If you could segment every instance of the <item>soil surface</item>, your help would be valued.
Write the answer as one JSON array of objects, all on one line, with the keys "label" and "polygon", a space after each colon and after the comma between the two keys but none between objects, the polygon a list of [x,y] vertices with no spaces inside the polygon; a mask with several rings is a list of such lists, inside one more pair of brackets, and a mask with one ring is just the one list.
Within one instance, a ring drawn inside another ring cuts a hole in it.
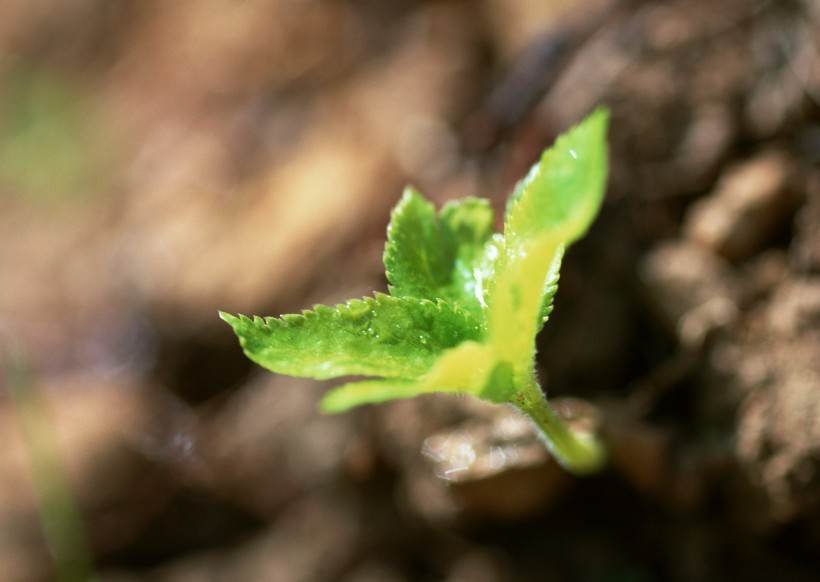
[{"label": "soil surface", "polygon": [[[542,581],[812,581],[820,579],[820,4],[815,0],[557,0],[249,0],[147,0],[135,3],[41,0],[0,5],[0,442],[0,571],[5,582],[87,579],[84,561],[104,581]],[[612,455],[608,469],[592,477],[572,477],[552,461],[530,425],[510,409],[437,395],[324,417],[316,403],[332,383],[275,376],[248,363],[216,310],[273,316],[386,290],[381,258],[389,212],[408,183],[438,203],[470,195],[487,196],[499,212],[516,181],[558,135],[600,103],[611,108],[610,177],[605,206],[590,233],[566,254],[554,313],[539,339],[538,369],[546,392],[564,415],[593,411]]]}]

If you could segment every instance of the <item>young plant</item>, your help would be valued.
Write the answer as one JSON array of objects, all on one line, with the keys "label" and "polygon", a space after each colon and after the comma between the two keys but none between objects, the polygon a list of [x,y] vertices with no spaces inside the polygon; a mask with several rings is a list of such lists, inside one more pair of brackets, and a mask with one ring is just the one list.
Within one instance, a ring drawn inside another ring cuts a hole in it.
[{"label": "young plant", "polygon": [[513,191],[507,205],[503,234],[493,234],[493,212],[487,200],[472,198],[446,204],[439,213],[417,191],[408,188],[392,214],[384,255],[389,292],[347,302],[333,307],[318,305],[312,310],[279,318],[235,316],[220,311],[220,317],[232,326],[246,355],[257,364],[277,373],[322,379],[353,375],[378,378],[345,384],[327,393],[320,405],[324,412],[338,413],[359,405],[438,392],[464,393],[497,403],[508,403],[529,416],[542,431],[553,456],[567,469],[580,474],[593,472],[604,464],[604,447],[595,434],[571,431],[547,401],[537,381],[534,367],[535,339],[551,311],[564,249],[584,234],[601,206],[607,175],[606,132],[609,114],[600,108],[557,140]]}]

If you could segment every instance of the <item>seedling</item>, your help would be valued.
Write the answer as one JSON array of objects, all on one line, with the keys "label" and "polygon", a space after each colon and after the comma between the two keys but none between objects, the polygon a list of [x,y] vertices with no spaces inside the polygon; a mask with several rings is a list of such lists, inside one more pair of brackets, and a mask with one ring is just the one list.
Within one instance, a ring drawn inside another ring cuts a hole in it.
[{"label": "seedling", "polygon": [[551,453],[567,469],[580,474],[593,472],[604,464],[604,446],[595,434],[571,430],[546,400],[534,373],[535,339],[551,311],[564,249],[584,234],[601,206],[607,175],[607,111],[600,108],[556,141],[514,190],[507,204],[503,233],[493,233],[493,211],[486,199],[470,198],[446,204],[439,212],[416,191],[409,187],[392,213],[384,255],[389,294],[379,293],[332,307],[323,305],[282,318],[234,316],[220,311],[220,317],[232,326],[246,355],[256,363],[276,373],[323,379],[354,375],[376,378],[348,383],[328,392],[321,402],[322,411],[335,414],[357,406],[437,392],[464,393],[496,403],[507,403],[530,416],[543,433]]}]

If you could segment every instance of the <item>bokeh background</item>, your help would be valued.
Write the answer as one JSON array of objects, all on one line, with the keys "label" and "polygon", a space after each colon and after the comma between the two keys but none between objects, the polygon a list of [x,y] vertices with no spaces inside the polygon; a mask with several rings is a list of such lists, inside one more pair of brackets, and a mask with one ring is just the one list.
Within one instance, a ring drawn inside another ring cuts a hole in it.
[{"label": "bokeh background", "polygon": [[[817,580],[820,573],[820,3],[816,0],[140,0],[3,0],[0,7],[0,579],[10,582],[53,580],[274,581]],[[469,195],[488,196],[499,211],[514,183],[554,138],[600,103],[611,107],[611,175],[605,208],[588,236],[568,253],[552,319],[539,340],[539,368],[548,394],[597,408],[612,456],[612,466],[599,476],[576,479],[554,466],[528,425],[510,411],[440,395],[368,408],[333,417],[319,415],[315,404],[330,384],[275,376],[250,365],[216,310],[273,316],[386,289],[380,258],[390,209],[410,182],[438,203]]]}]

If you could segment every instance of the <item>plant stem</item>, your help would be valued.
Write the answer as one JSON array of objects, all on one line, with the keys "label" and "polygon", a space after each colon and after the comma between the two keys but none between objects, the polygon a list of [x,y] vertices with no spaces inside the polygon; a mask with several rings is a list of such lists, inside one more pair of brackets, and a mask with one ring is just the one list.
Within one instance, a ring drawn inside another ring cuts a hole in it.
[{"label": "plant stem", "polygon": [[522,388],[513,398],[513,405],[529,415],[542,432],[548,448],[558,462],[570,472],[581,475],[594,473],[602,469],[606,463],[607,457],[605,445],[594,431],[573,431],[549,403],[540,388],[533,370],[526,375],[526,380],[518,385]]},{"label": "plant stem", "polygon": [[41,524],[54,564],[54,579],[60,582],[89,582],[97,579],[91,559],[91,554],[85,534],[81,513],[71,492],[56,439],[43,396],[37,388],[34,373],[22,348],[18,346],[13,337],[0,337],[0,385],[5,381],[18,416],[29,458],[35,492],[41,516]]}]

